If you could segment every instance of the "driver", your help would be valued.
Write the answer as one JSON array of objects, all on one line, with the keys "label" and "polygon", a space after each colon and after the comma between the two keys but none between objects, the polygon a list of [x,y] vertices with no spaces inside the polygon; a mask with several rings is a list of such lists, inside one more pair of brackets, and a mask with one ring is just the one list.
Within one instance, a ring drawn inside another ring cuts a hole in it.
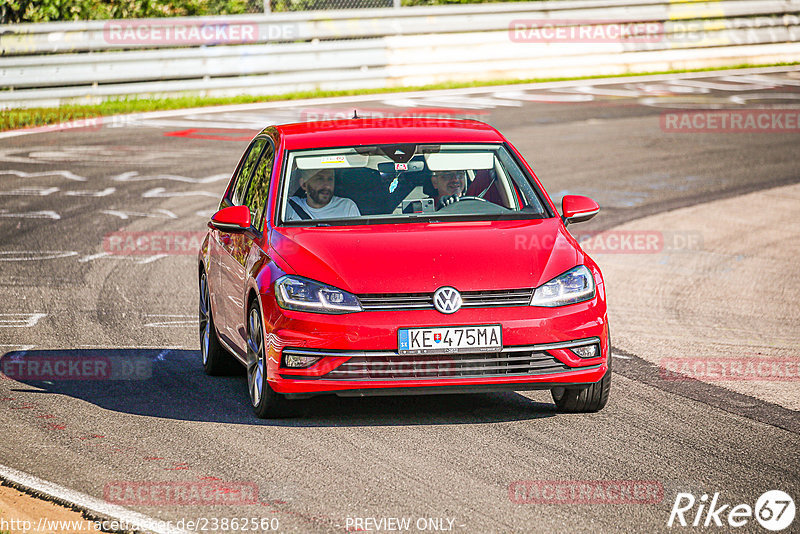
[{"label": "driver", "polygon": [[435,197],[437,209],[448,205],[458,201],[460,197],[464,194],[466,187],[466,171],[462,170],[449,170],[447,171],[433,171],[431,175],[431,182],[436,191],[436,197]]},{"label": "driver", "polygon": [[334,196],[335,177],[333,169],[309,169],[300,171],[300,186],[306,193],[306,197],[293,196],[289,200],[289,206],[286,217],[286,221],[299,220],[357,217],[361,214],[354,201],[347,198]]}]

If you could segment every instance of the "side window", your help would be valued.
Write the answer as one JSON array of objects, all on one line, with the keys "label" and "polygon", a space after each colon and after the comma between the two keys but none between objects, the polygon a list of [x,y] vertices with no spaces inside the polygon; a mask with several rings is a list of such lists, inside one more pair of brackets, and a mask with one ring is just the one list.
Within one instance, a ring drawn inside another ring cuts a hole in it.
[{"label": "side window", "polygon": [[274,149],[272,144],[268,143],[258,164],[244,199],[243,204],[249,207],[253,224],[259,231],[263,231],[263,222],[262,218],[266,205],[274,159]]},{"label": "side window", "polygon": [[232,194],[231,201],[233,205],[243,205],[243,200],[249,179],[252,174],[255,165],[266,140],[262,138],[255,141],[252,146],[240,170],[236,180]]}]

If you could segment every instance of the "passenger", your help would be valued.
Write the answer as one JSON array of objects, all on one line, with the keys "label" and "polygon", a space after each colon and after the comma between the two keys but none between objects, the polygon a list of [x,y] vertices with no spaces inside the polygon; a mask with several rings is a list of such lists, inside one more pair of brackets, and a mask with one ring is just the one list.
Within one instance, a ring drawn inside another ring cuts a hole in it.
[{"label": "passenger", "polygon": [[306,197],[293,196],[289,200],[289,206],[286,217],[286,221],[316,219],[333,219],[353,217],[359,217],[360,213],[358,207],[351,199],[334,196],[335,177],[333,169],[309,169],[300,171],[300,186],[306,193]]},{"label": "passenger", "polygon": [[466,189],[466,171],[462,170],[456,170],[454,171],[433,171],[431,175],[431,182],[436,191],[435,200],[435,204],[438,209],[458,201],[464,193]]}]

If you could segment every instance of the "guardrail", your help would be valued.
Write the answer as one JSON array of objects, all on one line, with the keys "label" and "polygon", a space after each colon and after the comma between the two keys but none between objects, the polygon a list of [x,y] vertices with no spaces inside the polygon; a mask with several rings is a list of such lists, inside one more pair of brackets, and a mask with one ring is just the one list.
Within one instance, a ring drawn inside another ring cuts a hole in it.
[{"label": "guardrail", "polygon": [[555,1],[280,14],[248,16],[98,21],[0,26],[0,74],[5,91],[0,91],[0,108],[46,106],[132,96],[272,94],[298,90],[367,88],[431,84],[438,82],[625,74],[650,71],[800,61],[800,0],[733,0],[698,2],[691,0],[633,0]]}]

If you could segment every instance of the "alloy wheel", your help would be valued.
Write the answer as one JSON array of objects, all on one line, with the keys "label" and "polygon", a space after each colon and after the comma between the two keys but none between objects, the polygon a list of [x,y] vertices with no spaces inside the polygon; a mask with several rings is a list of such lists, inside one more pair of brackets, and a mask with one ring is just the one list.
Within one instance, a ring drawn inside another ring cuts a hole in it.
[{"label": "alloy wheel", "polygon": [[211,323],[210,316],[209,295],[206,276],[205,273],[201,277],[200,284],[199,319],[199,328],[201,351],[203,364],[207,366],[210,349]]},{"label": "alloy wheel", "polygon": [[261,326],[258,309],[254,306],[250,311],[248,323],[248,367],[247,371],[248,381],[248,386],[251,402],[254,407],[259,405],[263,394],[264,378],[266,370],[263,341]]}]

